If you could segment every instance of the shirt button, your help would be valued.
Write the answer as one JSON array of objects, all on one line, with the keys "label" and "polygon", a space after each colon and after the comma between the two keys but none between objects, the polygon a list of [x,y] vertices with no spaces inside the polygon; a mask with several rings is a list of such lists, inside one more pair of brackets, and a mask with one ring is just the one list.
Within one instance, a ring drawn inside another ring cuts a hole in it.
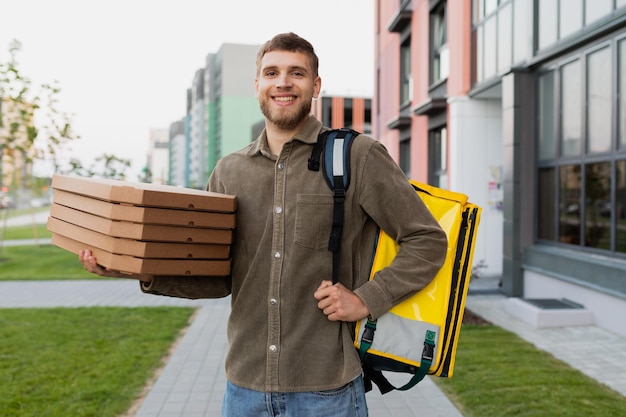
[{"label": "shirt button", "polygon": [[280,207],[276,207],[275,209],[275,212],[278,214],[282,213],[282,207],[278,206]]},{"label": "shirt button", "polygon": [[277,346],[275,345],[270,345],[269,347],[269,351],[273,353],[275,353],[277,350]]},{"label": "shirt button", "polygon": [[277,305],[277,300],[273,298],[271,299],[270,300],[270,304],[273,306]]},{"label": "shirt button", "polygon": [[281,162],[278,165],[278,169],[281,170],[283,170],[285,168],[285,164]]},{"label": "shirt button", "polygon": [[274,254],[274,258],[277,259],[279,259],[281,257],[281,253],[279,252],[275,252]]}]

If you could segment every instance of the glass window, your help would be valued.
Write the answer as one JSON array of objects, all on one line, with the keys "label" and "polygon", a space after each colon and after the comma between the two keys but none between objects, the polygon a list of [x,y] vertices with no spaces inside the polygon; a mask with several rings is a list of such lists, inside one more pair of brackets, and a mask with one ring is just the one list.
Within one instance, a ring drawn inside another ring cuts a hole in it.
[{"label": "glass window", "polygon": [[626,6],[626,0],[616,0],[616,8],[620,8],[621,7]]},{"label": "glass window", "polygon": [[411,44],[410,38],[401,44],[400,58],[401,60],[401,79],[400,104],[403,105],[411,102],[412,96],[411,53]]},{"label": "glass window", "polygon": [[484,36],[483,45],[484,49],[483,56],[484,60],[483,67],[483,79],[485,80],[493,77],[496,73],[496,47],[497,43],[496,20],[495,14],[484,23]]},{"label": "glass window", "polygon": [[[613,9],[613,0],[587,0],[585,6],[585,26],[611,13]],[[568,0],[568,9],[569,7],[569,1],[572,0]]]},{"label": "glass window", "polygon": [[402,170],[408,178],[410,178],[411,172],[411,157],[410,148],[411,150],[410,141],[410,137],[400,141],[399,152],[399,165]]},{"label": "glass window", "polygon": [[539,146],[538,155],[540,160],[549,159],[556,157],[555,136],[555,118],[554,114],[555,104],[554,70],[544,74],[539,77]]},{"label": "glass window", "polygon": [[484,74],[484,26],[479,26],[476,30],[476,82],[480,82],[485,79]]},{"label": "glass window", "polygon": [[[594,44],[575,52],[576,60],[566,56],[544,69],[538,69],[537,98],[538,102],[537,149],[538,154],[537,185],[537,239],[578,246],[579,250],[585,248],[626,255],[626,158],[623,151],[613,153],[614,143],[619,143],[622,149],[626,148],[623,137],[626,132],[626,104],[621,97],[626,87],[626,39],[622,38],[605,45]],[[581,126],[586,126],[586,131],[581,132]],[[556,145],[553,138],[558,138]]]},{"label": "glass window", "polygon": [[532,48],[533,38],[532,31],[533,27],[532,10],[532,6],[533,2],[516,0],[513,4],[514,13],[515,18],[513,24],[513,28],[514,32],[513,36],[514,42],[513,51],[514,53],[513,62],[519,62],[528,59],[532,56]]},{"label": "glass window", "polygon": [[561,0],[559,15],[559,39],[562,39],[580,30],[583,26],[583,0],[566,0],[566,2]]},{"label": "glass window", "polygon": [[489,15],[491,13],[497,8],[498,4],[498,0],[484,0],[485,10],[485,15]]},{"label": "glass window", "polygon": [[432,52],[433,56],[432,67],[432,83],[446,79],[449,73],[449,53],[447,43],[447,24],[445,3],[443,3],[431,14],[432,40]]},{"label": "glass window", "polygon": [[442,127],[430,131],[429,138],[429,184],[441,188],[445,189],[448,187],[447,180],[447,131],[446,127]]},{"label": "glass window", "polygon": [[610,48],[607,47],[587,56],[587,140],[589,152],[606,152],[611,150],[611,124],[612,116],[611,112],[612,106],[611,100],[612,90],[611,74],[612,70]]},{"label": "glass window", "polygon": [[610,192],[611,174],[610,161],[585,165],[585,246],[606,249],[610,249],[610,237],[611,197]]},{"label": "glass window", "polygon": [[537,233],[539,239],[552,240],[556,240],[555,214],[556,200],[555,186],[556,174],[554,168],[544,168],[539,170],[538,183],[538,229]]},{"label": "glass window", "polygon": [[626,149],[626,40],[622,40],[618,45],[618,58],[617,83],[619,101],[617,104],[618,123],[617,127],[618,131],[618,145],[620,149]]},{"label": "glass window", "polygon": [[562,134],[561,139],[561,155],[566,156],[573,156],[580,155],[582,149],[581,134],[582,129],[581,114],[582,107],[581,92],[581,77],[580,62],[577,60],[562,67],[561,96],[561,107],[562,111],[561,130]]},{"label": "glass window", "polygon": [[497,30],[498,34],[497,38],[498,46],[498,71],[502,71],[507,69],[511,66],[512,58],[512,29],[513,25],[512,18],[512,8],[511,3],[505,4],[507,5],[502,6],[498,13],[498,25]]},{"label": "glass window", "polygon": [[626,160],[620,160],[616,162],[615,182],[614,211],[616,217],[615,250],[622,253],[626,253]]},{"label": "glass window", "polygon": [[473,0],[473,9],[472,7],[473,13],[473,24],[476,24],[482,20],[484,16],[484,5],[483,0]]},{"label": "glass window", "polygon": [[539,49],[543,49],[557,41],[557,20],[558,0],[539,0],[539,14],[538,12],[539,20]]},{"label": "glass window", "polygon": [[559,241],[565,243],[576,244],[580,244],[581,210],[581,180],[580,165],[570,165],[566,166],[562,166],[559,171],[560,176],[559,199]]}]

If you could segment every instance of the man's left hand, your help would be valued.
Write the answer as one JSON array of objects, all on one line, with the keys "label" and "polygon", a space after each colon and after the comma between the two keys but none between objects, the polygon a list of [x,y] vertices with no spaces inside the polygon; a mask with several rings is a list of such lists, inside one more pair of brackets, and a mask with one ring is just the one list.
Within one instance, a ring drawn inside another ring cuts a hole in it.
[{"label": "man's left hand", "polygon": [[338,321],[355,322],[369,316],[369,311],[361,299],[353,292],[348,289],[340,283],[333,285],[331,281],[324,280],[314,294],[314,298],[318,300],[318,308],[332,321]]}]

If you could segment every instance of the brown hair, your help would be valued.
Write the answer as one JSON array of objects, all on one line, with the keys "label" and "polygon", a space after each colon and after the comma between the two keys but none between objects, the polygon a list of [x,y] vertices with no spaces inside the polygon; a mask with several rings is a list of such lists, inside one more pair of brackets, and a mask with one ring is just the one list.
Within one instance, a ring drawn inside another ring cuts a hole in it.
[{"label": "brown hair", "polygon": [[313,72],[314,77],[318,75],[319,60],[311,43],[294,33],[291,32],[287,33],[278,34],[261,46],[257,55],[256,62],[258,76],[261,66],[261,61],[266,53],[277,50],[282,51],[298,52],[306,54],[309,57]]}]

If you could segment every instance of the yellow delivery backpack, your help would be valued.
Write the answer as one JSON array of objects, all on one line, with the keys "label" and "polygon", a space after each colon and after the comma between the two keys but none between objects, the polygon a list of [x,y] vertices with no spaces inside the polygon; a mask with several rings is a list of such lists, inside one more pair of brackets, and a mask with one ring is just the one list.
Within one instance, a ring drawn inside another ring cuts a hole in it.
[{"label": "yellow delivery backpack", "polygon": [[[408,180],[448,236],[448,249],[445,261],[435,278],[422,290],[397,305],[376,320],[365,319],[357,324],[354,344],[361,356],[367,391],[375,383],[383,394],[395,389],[406,390],[414,386],[428,374],[450,378],[453,374],[457,344],[463,316],[471,272],[474,247],[481,212],[481,208],[471,203],[466,195]],[[309,169],[316,170],[321,152],[324,165],[323,172],[335,196],[333,227],[328,248],[333,251],[333,282],[335,282],[339,261],[339,244],[343,214],[343,197],[349,184],[349,151],[351,143],[358,133],[348,128],[323,132],[309,162]],[[375,273],[390,264],[398,250],[398,244],[381,229],[374,248],[370,279],[374,278]],[[383,371],[399,372],[412,374],[410,380],[402,387],[395,387],[383,376]]]}]

